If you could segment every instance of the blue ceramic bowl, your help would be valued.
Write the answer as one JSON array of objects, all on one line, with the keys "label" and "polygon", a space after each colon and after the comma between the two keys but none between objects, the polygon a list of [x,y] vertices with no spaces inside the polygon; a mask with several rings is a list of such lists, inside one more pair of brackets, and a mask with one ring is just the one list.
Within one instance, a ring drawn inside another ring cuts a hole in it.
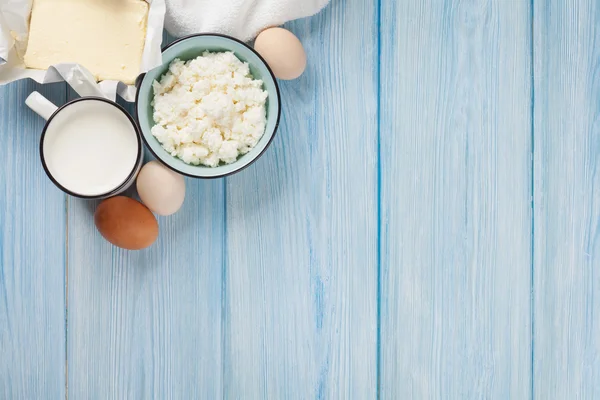
[{"label": "blue ceramic bowl", "polygon": [[[172,43],[163,49],[162,57],[163,65],[146,73],[138,85],[136,100],[137,117],[144,142],[156,158],[168,167],[181,174],[196,178],[214,178],[223,177],[239,171],[246,167],[262,155],[272,141],[279,124],[281,106],[279,89],[274,75],[262,57],[247,45],[231,37],[215,34],[199,34],[180,39]],[[232,51],[240,60],[249,64],[250,70],[254,78],[263,80],[265,89],[269,95],[266,106],[267,123],[265,133],[254,148],[231,164],[222,164],[216,167],[196,166],[187,164],[163,149],[161,145],[151,132],[151,128],[154,126],[152,101],[154,96],[152,87],[152,83],[166,73],[171,62],[177,58],[186,61],[198,57],[206,50],[214,52]]]}]

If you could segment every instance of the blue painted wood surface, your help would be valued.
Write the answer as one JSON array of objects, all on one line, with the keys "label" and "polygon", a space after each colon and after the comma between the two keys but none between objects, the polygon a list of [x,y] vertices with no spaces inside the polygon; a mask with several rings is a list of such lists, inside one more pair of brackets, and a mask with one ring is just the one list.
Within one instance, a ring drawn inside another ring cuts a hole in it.
[{"label": "blue painted wood surface", "polygon": [[52,84],[40,89],[30,82],[20,82],[0,88],[0,169],[3,177],[0,186],[0,399],[36,399],[49,398],[56,399],[65,397],[65,265],[66,257],[65,230],[66,198],[46,177],[39,158],[39,134],[45,121],[24,106],[24,100],[35,87],[53,102],[60,104],[66,100],[66,84]]},{"label": "blue painted wood surface", "polygon": [[529,398],[531,383],[531,268],[531,45],[530,4],[524,1],[432,2],[391,1],[383,1],[381,31],[381,200],[381,237],[380,392],[383,399]]},{"label": "blue painted wood surface", "polygon": [[115,398],[154,399],[336,399],[472,399],[486,398],[589,399],[600,397],[599,302],[596,169],[598,150],[600,5],[596,0],[500,1],[459,1],[335,0],[322,14],[287,25],[304,42],[310,62],[302,79],[281,83],[284,113],[280,130],[270,150],[249,169],[222,181],[188,181],[188,197],[180,214],[159,220],[161,235],[155,247],[141,252],[120,251],[105,243],[92,225],[93,204],[65,197],[44,177],[36,149],[43,121],[22,105],[27,94],[37,88],[59,105],[73,96],[62,83],[43,87],[24,81],[0,88],[0,167],[5,176],[0,191],[0,399]]},{"label": "blue painted wood surface", "polygon": [[535,205],[534,304],[534,394],[536,399],[587,399],[600,398],[600,242],[599,238],[600,198],[600,82],[600,3],[595,0],[561,1],[535,2],[534,38],[535,52],[535,138],[535,182],[534,201]]},{"label": "blue painted wood surface", "polygon": [[291,399],[331,398],[366,399],[376,397],[377,337],[377,11],[372,3],[361,0],[347,0],[334,3],[318,17],[293,23],[289,27],[302,41],[310,58],[308,69],[301,79],[281,84],[283,115],[280,129],[270,151],[251,168],[227,179],[226,192],[224,355],[224,398]]},{"label": "blue painted wood surface", "polygon": [[[70,399],[140,399],[144,398],[167,399],[222,398],[222,279],[224,224],[224,182],[219,180],[199,181],[187,180],[186,200],[182,209],[172,217],[159,217],[160,235],[157,243],[147,251],[133,252],[116,249],[102,239],[93,223],[93,213],[96,204],[70,198],[68,204],[68,336],[68,386]],[[71,90],[68,96],[77,97]]]}]

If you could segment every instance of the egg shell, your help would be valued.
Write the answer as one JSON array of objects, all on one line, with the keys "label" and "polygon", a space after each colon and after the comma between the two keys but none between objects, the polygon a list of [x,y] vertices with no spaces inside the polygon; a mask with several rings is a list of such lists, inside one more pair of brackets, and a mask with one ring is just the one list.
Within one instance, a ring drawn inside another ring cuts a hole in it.
[{"label": "egg shell", "polygon": [[101,235],[109,242],[118,247],[130,250],[138,250],[146,248],[152,245],[156,240],[158,236],[158,224],[156,219],[150,210],[138,201],[122,196],[118,196],[103,201],[96,210],[94,217],[94,221],[97,228]]},{"label": "egg shell", "polygon": [[180,209],[185,199],[185,182],[184,177],[178,174],[159,163],[155,161],[151,161],[144,165],[138,175],[136,185],[139,197],[146,206],[152,211],[159,215],[165,216],[172,215]]},{"label": "egg shell", "polygon": [[253,48],[263,57],[277,78],[285,80],[290,80],[298,78],[305,70],[307,61],[305,51],[300,41],[294,34],[287,30],[282,28],[270,28],[261,32],[257,37]]}]

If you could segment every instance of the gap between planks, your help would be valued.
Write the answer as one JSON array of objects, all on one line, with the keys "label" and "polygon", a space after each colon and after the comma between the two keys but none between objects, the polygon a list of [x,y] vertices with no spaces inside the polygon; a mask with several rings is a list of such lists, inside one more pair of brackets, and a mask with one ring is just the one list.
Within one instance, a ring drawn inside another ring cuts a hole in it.
[{"label": "gap between planks", "polygon": [[[65,290],[64,294],[65,302],[65,320],[64,324],[65,328],[64,335],[65,333],[65,400],[68,400],[69,395],[68,394],[68,310],[68,271],[69,249],[69,199],[68,195],[65,195],[65,275]],[[65,93],[65,102],[67,102],[69,97],[69,87],[67,83],[64,83]]]},{"label": "gap between planks", "polygon": [[377,307],[376,312],[376,358],[375,363],[376,385],[375,392],[377,400],[381,400],[381,301],[381,270],[382,262],[381,249],[382,245],[381,234],[382,207],[381,198],[381,184],[382,180],[381,165],[381,91],[382,59],[381,36],[382,18],[381,12],[383,0],[378,0],[376,5],[377,9],[376,13],[377,29],[377,57],[376,59],[378,64],[376,80],[377,90],[377,106],[376,110],[377,122],[377,138],[376,153],[377,157],[376,196],[377,235],[376,246],[377,276],[376,295],[377,299],[376,303]]}]

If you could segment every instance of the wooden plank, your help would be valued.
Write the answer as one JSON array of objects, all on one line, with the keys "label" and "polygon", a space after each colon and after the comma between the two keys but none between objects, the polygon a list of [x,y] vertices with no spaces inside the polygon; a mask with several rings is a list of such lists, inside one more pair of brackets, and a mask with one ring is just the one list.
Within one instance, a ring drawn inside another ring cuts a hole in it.
[{"label": "wooden plank", "polygon": [[531,259],[531,13],[529,1],[404,1],[382,0],[381,21],[381,225],[380,394],[382,399],[481,398],[529,398],[531,371],[530,265]]},{"label": "wooden plank", "polygon": [[146,399],[214,399],[222,397],[221,302],[222,285],[224,208],[223,181],[202,181],[186,179],[187,191],[183,208],[173,216],[159,218],[160,233],[158,242],[148,250],[136,252],[118,250],[103,240],[96,230],[93,221],[94,204],[69,198],[68,219],[68,367],[69,399]]},{"label": "wooden plank", "polygon": [[227,195],[224,367],[224,398],[297,399],[324,398],[364,399],[376,397],[377,267],[377,151],[377,24],[376,3],[362,0],[348,0],[344,2],[332,2],[324,12],[313,18],[294,22],[288,26],[304,43],[309,61],[307,72],[299,80],[281,83],[283,106],[282,124],[272,147],[252,167],[227,179]]},{"label": "wooden plank", "polygon": [[66,90],[64,84],[53,84],[42,87],[28,80],[0,87],[0,166],[3,176],[0,186],[0,399],[18,399],[65,398],[65,196],[51,182],[43,171],[39,154],[39,141],[44,121],[25,106],[24,100],[33,90],[37,90],[59,105],[65,102]]},{"label": "wooden plank", "polygon": [[543,2],[535,2],[534,18],[535,102],[535,164],[535,205],[534,302],[534,397],[538,399],[591,399],[600,397],[600,242],[598,235],[600,216],[600,176],[598,172],[600,157],[600,75],[599,71],[600,49],[600,3],[596,0],[584,0],[570,1],[551,0]]}]

